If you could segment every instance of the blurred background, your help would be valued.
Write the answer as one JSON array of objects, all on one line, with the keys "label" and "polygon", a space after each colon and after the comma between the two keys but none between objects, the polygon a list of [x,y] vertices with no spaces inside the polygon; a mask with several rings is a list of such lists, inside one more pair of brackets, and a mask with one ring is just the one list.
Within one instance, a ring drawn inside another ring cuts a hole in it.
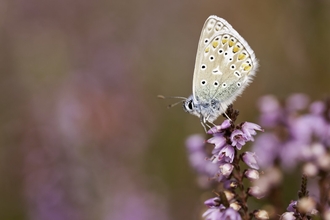
[{"label": "blurred background", "polygon": [[54,1],[32,0],[0,0],[0,100],[1,104],[0,115],[0,219],[18,220],[97,219],[113,220],[150,219],[199,219],[203,210],[203,193],[211,191],[200,188],[196,181],[196,175],[189,165],[184,142],[189,135],[204,132],[198,118],[184,113],[180,106],[168,110],[166,106],[174,100],[158,100],[157,94],[187,96],[191,94],[192,76],[198,40],[205,19],[212,14],[225,18],[249,43],[260,61],[260,68],[254,81],[233,106],[241,112],[238,120],[257,122],[258,114],[256,103],[260,96],[271,93],[283,99],[293,92],[304,92],[314,99],[321,99],[329,92],[330,72],[329,58],[330,44],[330,0],[290,0],[286,1],[270,0],[207,0],[133,1],[111,0],[60,0]]}]

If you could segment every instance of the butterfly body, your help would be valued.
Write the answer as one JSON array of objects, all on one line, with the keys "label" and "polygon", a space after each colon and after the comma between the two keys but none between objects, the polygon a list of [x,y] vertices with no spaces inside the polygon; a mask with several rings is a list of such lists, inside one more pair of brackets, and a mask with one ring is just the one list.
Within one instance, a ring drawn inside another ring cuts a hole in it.
[{"label": "butterfly body", "polygon": [[247,43],[228,22],[223,19],[213,15],[206,20],[202,30],[198,46],[195,65],[193,81],[193,93],[183,104],[184,110],[199,117],[202,123],[213,122],[217,117],[225,112],[227,108],[243,91],[252,80],[258,66],[258,62],[253,51]]}]

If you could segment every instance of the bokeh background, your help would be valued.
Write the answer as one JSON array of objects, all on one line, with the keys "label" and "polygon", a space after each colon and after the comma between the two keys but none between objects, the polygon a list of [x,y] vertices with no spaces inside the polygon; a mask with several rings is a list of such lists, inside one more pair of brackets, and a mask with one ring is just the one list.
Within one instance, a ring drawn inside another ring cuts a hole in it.
[{"label": "bokeh background", "polygon": [[256,102],[260,96],[271,93],[283,99],[293,92],[304,92],[314,99],[321,99],[329,93],[330,79],[330,0],[324,0],[229,0],[171,0],[167,1],[153,0],[128,1],[122,0],[59,0],[55,1],[33,0],[0,0],[0,144],[0,219],[19,220],[23,219],[44,220],[75,219],[135,220],[200,219],[203,205],[202,195],[207,192],[197,184],[196,175],[189,165],[184,143],[189,134],[204,133],[198,119],[183,112],[180,106],[169,110],[165,107],[174,100],[160,100],[155,97],[159,94],[189,96],[191,92],[192,76],[199,34],[206,18],[212,14],[225,18],[249,43],[260,61],[260,68],[254,81],[233,106],[241,111],[239,120],[256,122],[258,117]]}]

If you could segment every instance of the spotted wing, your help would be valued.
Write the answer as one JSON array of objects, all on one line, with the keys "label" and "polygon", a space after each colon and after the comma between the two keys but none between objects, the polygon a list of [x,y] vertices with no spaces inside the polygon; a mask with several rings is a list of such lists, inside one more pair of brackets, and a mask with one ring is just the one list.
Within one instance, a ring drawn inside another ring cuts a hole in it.
[{"label": "spotted wing", "polygon": [[254,52],[247,43],[224,19],[214,16],[210,16],[206,21],[203,28],[199,42],[195,66],[193,82],[193,94],[195,99],[200,103],[209,103],[214,99],[220,102],[223,107],[223,111],[218,113],[221,114],[229,104],[233,102],[237,96],[241,94],[246,86],[250,83],[258,65]]}]

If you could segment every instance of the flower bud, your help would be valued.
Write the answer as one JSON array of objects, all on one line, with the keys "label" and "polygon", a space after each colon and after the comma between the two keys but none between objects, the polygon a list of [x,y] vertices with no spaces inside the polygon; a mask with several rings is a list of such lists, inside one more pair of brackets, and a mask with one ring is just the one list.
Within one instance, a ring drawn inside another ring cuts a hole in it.
[{"label": "flower bud", "polygon": [[237,182],[232,180],[229,180],[225,182],[224,185],[226,189],[236,189],[238,185],[238,183]]},{"label": "flower bud", "polygon": [[254,212],[254,217],[259,220],[264,220],[269,219],[269,216],[267,211],[263,210],[258,210]]},{"label": "flower bud", "polygon": [[239,211],[241,209],[241,205],[238,205],[240,204],[236,201],[237,202],[230,203],[230,207],[234,209],[235,211]]},{"label": "flower bud", "polygon": [[294,216],[294,212],[286,212],[282,214],[280,218],[280,220],[295,220],[296,218]]},{"label": "flower bud", "polygon": [[318,168],[315,164],[308,162],[310,163],[306,163],[303,167],[303,171],[304,175],[306,175],[308,177],[315,177],[318,173],[319,172]]},{"label": "flower bud", "polygon": [[265,192],[263,192],[259,186],[253,186],[248,189],[248,194],[255,197],[255,198],[259,199],[265,196]]},{"label": "flower bud", "polygon": [[259,179],[259,172],[257,170],[249,169],[245,171],[244,174],[249,180],[254,180]]},{"label": "flower bud", "polygon": [[233,165],[229,163],[224,163],[226,164],[222,164],[219,166],[220,172],[220,173],[226,177],[227,179],[228,177],[232,172],[234,167]]},{"label": "flower bud", "polygon": [[243,154],[242,158],[244,162],[245,163],[251,168],[258,170],[259,168],[259,166],[257,162],[257,158],[254,152],[248,152],[248,151]]},{"label": "flower bud", "polygon": [[325,154],[321,156],[317,159],[317,163],[320,168],[326,171],[329,171],[330,169],[330,156],[327,154]]},{"label": "flower bud", "polygon": [[330,219],[330,210],[326,210],[323,215],[323,219]]},{"label": "flower bud", "polygon": [[299,212],[304,213],[312,213],[314,210],[316,206],[316,202],[310,197],[305,197],[298,200],[297,204],[297,208]]},{"label": "flower bud", "polygon": [[235,194],[227,190],[225,190],[224,193],[228,201],[230,201],[234,199],[235,195]]}]

